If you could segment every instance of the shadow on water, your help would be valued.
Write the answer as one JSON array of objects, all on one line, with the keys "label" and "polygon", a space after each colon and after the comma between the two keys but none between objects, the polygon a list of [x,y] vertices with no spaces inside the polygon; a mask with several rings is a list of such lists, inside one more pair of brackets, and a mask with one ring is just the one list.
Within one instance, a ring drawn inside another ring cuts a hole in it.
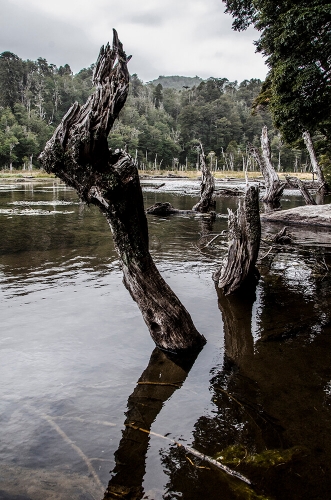
[{"label": "shadow on water", "polygon": [[[330,380],[331,336],[329,297],[330,278],[307,273],[312,260],[291,255],[285,267],[282,255],[264,275],[256,291],[247,291],[227,298],[217,289],[218,301],[224,324],[225,355],[222,368],[211,370],[210,389],[215,407],[214,414],[200,417],[195,425],[193,446],[201,452],[219,459],[225,464],[239,471],[252,481],[251,487],[228,477],[204,463],[188,460],[183,450],[173,447],[169,452],[162,452],[163,463],[169,476],[165,499],[179,498],[192,499],[204,498],[213,499],[221,498],[226,499],[248,498],[301,499],[328,499],[331,486],[330,464],[331,454],[330,436],[331,428],[331,384]],[[296,272],[290,266],[295,264]]]},{"label": "shadow on water", "polygon": [[188,357],[169,355],[155,347],[147,367],[142,374],[133,392],[128,399],[128,409],[126,413],[125,428],[118,449],[115,453],[115,459],[116,465],[112,472],[112,476],[105,494],[104,499],[126,498],[132,500],[139,500],[144,496],[143,481],[146,469],[145,462],[150,439],[149,433],[152,425],[165,403],[184,382],[195,360],[197,353]]}]

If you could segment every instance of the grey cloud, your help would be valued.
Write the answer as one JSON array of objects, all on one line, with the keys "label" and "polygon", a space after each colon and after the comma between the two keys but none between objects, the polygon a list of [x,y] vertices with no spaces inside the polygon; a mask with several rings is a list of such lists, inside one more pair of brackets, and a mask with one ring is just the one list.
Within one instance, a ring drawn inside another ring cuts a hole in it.
[{"label": "grey cloud", "polygon": [[18,8],[6,0],[1,0],[1,6],[0,29],[0,52],[8,50],[15,53],[23,59],[30,59],[35,60],[40,56],[46,58],[49,62],[59,66],[68,63],[74,71],[78,71],[84,67],[88,66],[95,61],[98,54],[99,48],[92,44],[84,30],[74,27],[68,23],[57,21],[38,11],[29,7],[28,9]]},{"label": "grey cloud", "polygon": [[142,25],[145,26],[160,26],[164,25],[164,19],[160,14],[149,12],[151,13],[142,14],[144,13],[129,15],[122,19],[122,22]]}]

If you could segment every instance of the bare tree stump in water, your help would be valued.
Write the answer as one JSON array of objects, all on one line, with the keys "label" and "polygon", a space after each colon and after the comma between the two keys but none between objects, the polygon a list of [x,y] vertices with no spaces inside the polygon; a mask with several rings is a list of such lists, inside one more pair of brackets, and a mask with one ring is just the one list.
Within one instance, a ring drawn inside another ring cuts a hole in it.
[{"label": "bare tree stump in water", "polygon": [[201,182],[201,196],[200,200],[197,204],[193,206],[192,210],[204,213],[215,209],[216,204],[213,198],[215,187],[215,180],[210,169],[207,164],[202,144],[200,143],[201,154],[200,155],[200,164],[202,177]]},{"label": "bare tree stump in water", "polygon": [[213,278],[219,288],[223,289],[225,295],[229,295],[251,281],[255,282],[259,274],[255,266],[257,259],[260,245],[261,233],[261,227],[259,209],[259,195],[258,188],[254,186],[250,186],[247,190],[245,195],[244,202],[240,204],[235,214],[229,209],[229,218],[228,222],[229,232],[229,245],[228,254],[222,267],[214,274]]},{"label": "bare tree stump in water", "polygon": [[262,129],[261,141],[262,155],[261,157],[259,150],[253,146],[250,146],[250,153],[257,162],[264,178],[266,191],[263,200],[266,211],[271,211],[280,208],[280,200],[286,183],[280,181],[278,176],[271,162],[271,156],[270,145],[268,137],[267,127],[265,125]]},{"label": "bare tree stump in water", "polygon": [[124,283],[133,298],[137,303],[154,341],[160,348],[170,351],[200,348],[205,343],[205,339],[196,329],[188,312],[161,276],[154,263],[149,252],[148,226],[144,210],[142,193],[137,169],[133,160],[125,151],[112,151],[108,149],[107,136],[126,100],[129,87],[129,73],[127,67],[128,59],[114,29],[113,47],[102,47],[95,67],[93,80],[96,90],[82,107],[76,102],[67,113],[49,141],[40,157],[44,169],[58,176],[68,185],[75,188],[81,199],[97,206],[106,217],[111,229],[116,249],[121,259]]}]

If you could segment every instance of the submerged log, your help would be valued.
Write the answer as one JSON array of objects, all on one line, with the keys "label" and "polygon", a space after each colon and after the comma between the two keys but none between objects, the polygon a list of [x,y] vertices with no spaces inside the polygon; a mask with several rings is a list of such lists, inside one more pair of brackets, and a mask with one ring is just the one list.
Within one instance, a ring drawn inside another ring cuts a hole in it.
[{"label": "submerged log", "polygon": [[150,215],[166,216],[180,213],[180,210],[179,210],[174,207],[168,202],[160,203],[162,202],[157,202],[146,210],[146,213]]},{"label": "submerged log", "polygon": [[250,146],[250,153],[258,163],[265,182],[265,193],[263,200],[266,212],[281,208],[280,201],[281,197],[286,184],[285,182],[281,182],[271,162],[271,153],[269,139],[266,125],[262,129],[261,142],[262,156],[257,148]]},{"label": "submerged log", "polygon": [[88,99],[85,105],[74,104],[67,113],[49,141],[40,157],[43,166],[47,172],[52,172],[76,190],[82,200],[97,206],[105,216],[111,228],[116,249],[121,259],[124,283],[133,298],[137,303],[152,337],[157,346],[168,351],[179,351],[183,349],[198,349],[205,343],[205,339],[196,329],[189,314],[177,297],[163,279],[156,267],[149,252],[148,226],[143,204],[143,198],[137,168],[133,159],[124,151],[112,151],[108,149],[107,136],[126,100],[129,86],[128,59],[114,29],[113,47],[102,47],[95,67],[93,81],[96,90]]},{"label": "submerged log", "polygon": [[198,203],[193,206],[192,210],[204,213],[215,209],[216,205],[215,201],[213,200],[213,196],[215,188],[215,180],[213,175],[207,163],[202,144],[200,143],[201,154],[200,155],[200,164],[202,177],[201,180],[201,197]]},{"label": "submerged log", "polygon": [[255,266],[257,259],[260,245],[261,233],[261,227],[259,209],[259,193],[258,188],[254,186],[250,186],[247,190],[243,203],[240,203],[235,214],[230,209],[228,222],[229,232],[229,242],[228,255],[219,271],[214,274],[213,278],[219,288],[223,289],[225,295],[229,295],[247,284],[251,281],[256,282],[259,275]]}]

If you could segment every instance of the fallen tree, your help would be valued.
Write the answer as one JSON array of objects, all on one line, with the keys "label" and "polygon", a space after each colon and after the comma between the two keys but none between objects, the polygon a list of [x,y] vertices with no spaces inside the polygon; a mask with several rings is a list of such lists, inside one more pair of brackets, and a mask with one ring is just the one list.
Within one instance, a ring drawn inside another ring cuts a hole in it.
[{"label": "fallen tree", "polygon": [[213,278],[219,288],[223,290],[224,294],[228,295],[238,290],[252,280],[255,283],[259,274],[255,266],[257,259],[260,245],[261,233],[261,227],[259,209],[259,193],[258,188],[254,186],[250,186],[247,190],[245,195],[244,202],[240,203],[236,212],[229,211],[228,227],[229,231],[228,235],[229,245],[227,257],[219,270],[214,274]]},{"label": "fallen tree", "polygon": [[134,161],[127,152],[119,150],[112,151],[108,148],[107,137],[115,120],[126,101],[129,87],[129,73],[127,67],[128,59],[114,29],[113,46],[102,47],[94,71],[93,82],[96,90],[82,107],[76,102],[69,110],[45,147],[40,159],[45,170],[58,176],[68,185],[74,188],[84,202],[98,206],[110,225],[116,249],[121,259],[124,284],[139,307],[153,339],[157,346],[168,351],[178,351],[186,349],[199,349],[205,343],[205,339],[196,329],[189,314],[177,297],[163,279],[156,267],[149,252],[148,229],[138,171]]}]

